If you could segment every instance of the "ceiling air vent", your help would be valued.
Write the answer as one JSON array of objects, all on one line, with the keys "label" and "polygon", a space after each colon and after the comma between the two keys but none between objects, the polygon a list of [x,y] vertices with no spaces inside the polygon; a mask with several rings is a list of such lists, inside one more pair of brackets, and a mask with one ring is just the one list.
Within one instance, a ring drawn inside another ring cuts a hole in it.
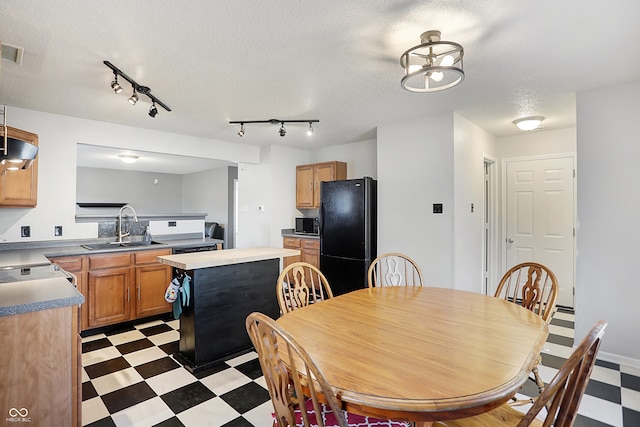
[{"label": "ceiling air vent", "polygon": [[21,65],[24,51],[24,48],[15,46],[9,44],[1,43],[2,60],[12,62]]}]

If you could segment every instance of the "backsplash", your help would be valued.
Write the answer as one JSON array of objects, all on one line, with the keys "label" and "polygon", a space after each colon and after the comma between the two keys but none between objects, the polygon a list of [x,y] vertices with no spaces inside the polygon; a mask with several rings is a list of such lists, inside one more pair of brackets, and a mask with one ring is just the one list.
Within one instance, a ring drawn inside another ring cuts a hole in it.
[{"label": "backsplash", "polygon": [[[149,221],[141,221],[135,222],[131,219],[124,219],[123,217],[122,225],[124,233],[129,232],[131,236],[142,236],[146,228],[149,224]],[[98,238],[111,238],[116,237],[117,220],[112,222],[105,221],[105,222],[102,221],[98,223]]]}]

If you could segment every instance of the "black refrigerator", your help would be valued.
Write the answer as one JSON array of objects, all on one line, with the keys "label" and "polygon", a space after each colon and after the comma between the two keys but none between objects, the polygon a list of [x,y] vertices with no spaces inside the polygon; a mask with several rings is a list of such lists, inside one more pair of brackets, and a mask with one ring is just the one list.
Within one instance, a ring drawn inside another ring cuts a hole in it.
[{"label": "black refrigerator", "polygon": [[320,269],[326,277],[335,296],[366,287],[367,283],[367,271],[377,252],[376,236],[377,224],[377,181],[369,177],[358,179],[322,182],[320,196],[321,203],[319,212],[320,238]]}]

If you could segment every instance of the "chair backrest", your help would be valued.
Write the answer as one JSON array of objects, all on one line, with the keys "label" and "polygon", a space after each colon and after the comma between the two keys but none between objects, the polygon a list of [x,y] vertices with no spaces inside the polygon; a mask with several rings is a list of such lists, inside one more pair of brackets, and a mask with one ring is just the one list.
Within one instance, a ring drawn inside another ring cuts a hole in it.
[{"label": "chair backrest", "polygon": [[[302,347],[284,330],[272,319],[261,313],[253,312],[246,318],[246,329],[258,355],[259,361],[273,405],[278,427],[295,427],[299,421],[306,427],[312,425],[325,426],[323,416],[315,417],[315,414],[321,414],[331,410],[339,426],[348,427],[347,421],[342,411],[337,397],[332,390],[319,368]],[[308,396],[311,403],[299,404],[295,397]],[[296,406],[299,410],[301,421],[296,419]],[[325,403],[324,408],[318,399],[320,394],[323,398]],[[283,361],[281,357],[284,353],[287,357],[288,365]]]},{"label": "chair backrest", "polygon": [[547,414],[542,426],[567,427],[573,426],[581,400],[587,386],[607,323],[600,320],[591,330],[563,365],[556,375],[544,389],[541,395],[537,398],[532,406],[519,423],[518,427],[529,426],[543,408],[547,407]]},{"label": "chair backrest", "polygon": [[416,263],[409,256],[399,253],[386,253],[377,257],[371,264],[368,270],[368,287],[393,286],[422,286],[423,282],[422,277],[422,272]]},{"label": "chair backrest", "polygon": [[281,312],[285,314],[298,308],[333,297],[332,291],[326,278],[319,269],[309,263],[301,262],[297,262],[289,265],[283,269],[277,281],[276,287],[277,297]]},{"label": "chair backrest", "polygon": [[542,264],[531,262],[526,262],[517,265],[508,270],[501,279],[495,293],[495,297],[517,303],[541,316],[547,322],[549,322],[554,312],[558,290],[558,283],[555,274],[548,268]]}]

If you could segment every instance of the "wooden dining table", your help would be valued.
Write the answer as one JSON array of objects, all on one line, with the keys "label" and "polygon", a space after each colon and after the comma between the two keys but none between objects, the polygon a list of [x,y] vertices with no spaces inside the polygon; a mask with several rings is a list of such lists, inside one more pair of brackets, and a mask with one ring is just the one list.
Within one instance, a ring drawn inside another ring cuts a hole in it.
[{"label": "wooden dining table", "polygon": [[508,401],[524,383],[547,338],[548,326],[538,315],[516,304],[492,297],[465,291],[431,287],[405,287],[400,286],[362,289],[298,309],[279,318],[276,322],[292,335],[317,364],[347,411],[362,415],[388,419],[406,420],[428,425],[433,421],[463,418],[488,411]]}]

